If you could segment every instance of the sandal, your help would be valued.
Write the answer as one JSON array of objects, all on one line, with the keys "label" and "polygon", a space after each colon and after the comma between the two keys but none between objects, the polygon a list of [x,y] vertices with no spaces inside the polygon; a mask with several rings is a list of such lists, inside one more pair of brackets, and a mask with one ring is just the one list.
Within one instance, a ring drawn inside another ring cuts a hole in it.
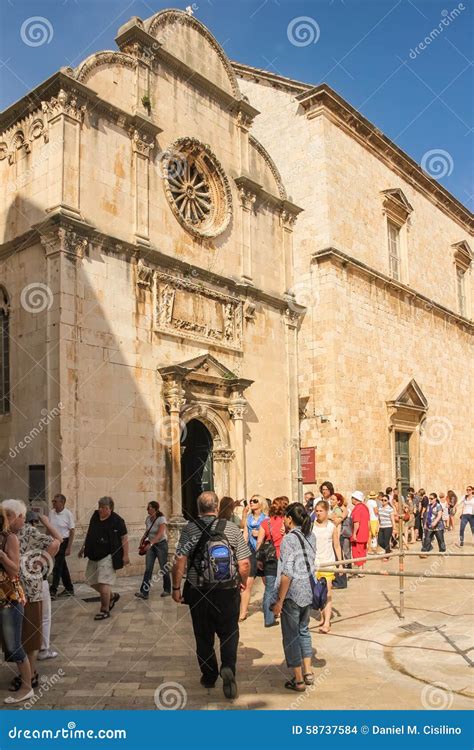
[{"label": "sandal", "polygon": [[120,594],[116,593],[114,594],[113,594],[110,600],[109,611],[110,612],[113,608],[115,606],[116,602],[118,602],[120,598]]},{"label": "sandal", "polygon": [[318,630],[319,633],[322,634],[329,634],[330,630],[329,628],[327,629],[325,629],[321,627]]},{"label": "sandal", "polygon": [[9,689],[10,692],[15,692],[19,690],[21,686],[22,682],[21,676],[17,675],[17,676],[13,678],[10,684]]},{"label": "sandal", "polygon": [[313,685],[314,683],[314,673],[311,672],[303,675],[305,685]]},{"label": "sandal", "polygon": [[244,615],[245,616],[239,617],[239,622],[241,622],[245,621],[248,617],[248,613]]},{"label": "sandal", "polygon": [[[11,681],[9,688],[9,692],[16,692],[20,690],[22,683],[22,678],[18,675]],[[38,687],[39,681],[39,675],[37,671],[35,671],[32,677],[31,684],[32,688]]]},{"label": "sandal", "polygon": [[292,690],[299,692],[304,692],[306,688],[305,682],[304,681],[300,682],[297,682],[294,677],[286,682],[285,683],[284,687],[287,689]]},{"label": "sandal", "polygon": [[110,612],[108,611],[101,611],[94,616],[94,620],[99,621],[104,620],[110,618]]}]

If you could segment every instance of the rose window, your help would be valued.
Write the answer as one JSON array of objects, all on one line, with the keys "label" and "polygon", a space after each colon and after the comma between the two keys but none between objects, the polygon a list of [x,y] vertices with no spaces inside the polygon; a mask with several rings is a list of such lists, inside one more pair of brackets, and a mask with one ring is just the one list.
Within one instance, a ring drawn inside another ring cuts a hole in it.
[{"label": "rose window", "polygon": [[177,208],[184,221],[189,222],[193,225],[198,226],[207,220],[212,210],[212,204],[209,186],[203,173],[198,170],[196,164],[190,164],[188,160],[180,163],[177,159],[174,174],[169,174],[168,178],[170,190]]},{"label": "rose window", "polygon": [[168,150],[164,173],[164,187],[169,204],[177,220],[192,234],[198,237],[214,237],[222,233],[228,226],[232,211],[231,193],[227,178],[218,160],[207,146],[194,139],[183,138],[173,144]]}]

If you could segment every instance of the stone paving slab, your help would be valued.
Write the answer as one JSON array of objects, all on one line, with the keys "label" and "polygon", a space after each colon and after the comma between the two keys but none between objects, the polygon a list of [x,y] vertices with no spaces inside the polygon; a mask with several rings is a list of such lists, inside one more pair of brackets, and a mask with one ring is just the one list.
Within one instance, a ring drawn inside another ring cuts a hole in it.
[{"label": "stone paving slab", "polygon": [[[291,693],[282,687],[289,674],[284,662],[280,628],[264,629],[261,608],[262,586],[259,580],[254,587],[249,617],[240,627],[238,674],[240,696],[230,703],[223,697],[220,680],[212,691],[200,687],[191,622],[187,607],[175,605],[171,599],[160,599],[156,591],[146,603],[133,597],[140,580],[119,578],[118,589],[122,595],[109,620],[98,623],[92,619],[98,607],[96,602],[83,602],[92,592],[84,583],[76,585],[77,598],[53,601],[52,646],[61,654],[57,659],[39,663],[42,679],[52,678],[61,669],[65,674],[40,695],[34,709],[156,709],[154,698],[156,688],[174,690],[186,709],[216,710],[263,709],[372,709],[473,708],[473,582],[430,579],[430,572],[468,572],[473,558],[408,558],[405,569],[419,572],[419,579],[406,579],[406,619],[398,619],[398,577],[368,577],[350,580],[348,589],[334,592],[334,616],[330,635],[318,634],[315,617],[311,619],[316,684],[303,694]],[[0,672],[0,686],[5,690],[12,673],[5,664]],[[422,632],[410,632],[401,627],[418,623]],[[397,571],[397,562],[392,560],[384,566],[389,571]],[[468,544],[463,550],[473,552],[473,545]]]}]

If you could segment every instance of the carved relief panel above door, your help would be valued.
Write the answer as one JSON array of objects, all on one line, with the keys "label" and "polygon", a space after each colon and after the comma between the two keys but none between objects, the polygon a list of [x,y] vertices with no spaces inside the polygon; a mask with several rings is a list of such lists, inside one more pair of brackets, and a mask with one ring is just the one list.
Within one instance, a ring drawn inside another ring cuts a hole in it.
[{"label": "carved relief panel above door", "polygon": [[176,336],[189,338],[239,351],[242,349],[242,320],[243,316],[242,303],[240,299],[222,293],[200,284],[196,284],[182,278],[162,273],[156,273],[156,294],[154,326],[156,330]]}]

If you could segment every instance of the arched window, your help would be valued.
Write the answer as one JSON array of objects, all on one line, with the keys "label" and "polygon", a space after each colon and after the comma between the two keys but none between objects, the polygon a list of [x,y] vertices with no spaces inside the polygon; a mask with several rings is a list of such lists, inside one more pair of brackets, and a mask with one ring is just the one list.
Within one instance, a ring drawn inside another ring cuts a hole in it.
[{"label": "arched window", "polygon": [[9,356],[9,312],[8,297],[6,291],[0,286],[0,414],[8,414],[10,411],[10,379]]}]

